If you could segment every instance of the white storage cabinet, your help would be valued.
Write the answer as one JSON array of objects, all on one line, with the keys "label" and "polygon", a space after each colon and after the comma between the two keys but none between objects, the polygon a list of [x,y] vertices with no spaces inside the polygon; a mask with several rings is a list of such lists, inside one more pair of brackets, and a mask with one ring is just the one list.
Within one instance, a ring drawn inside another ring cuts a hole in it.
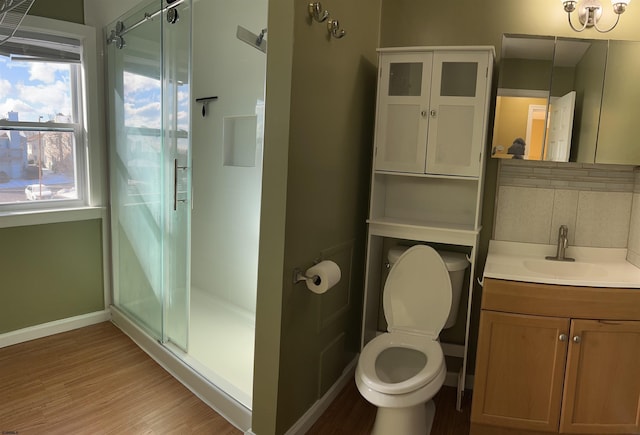
[{"label": "white storage cabinet", "polygon": [[494,54],[494,47],[412,47],[379,49],[379,72],[372,183],[368,227],[368,238],[362,347],[380,332],[377,326],[387,253],[390,245],[428,243],[467,253],[470,262],[466,314],[458,316],[458,322],[466,322],[464,343],[451,345],[443,343],[444,354],[462,359],[457,378],[459,409],[465,384],[470,311],[478,243],[479,239],[488,117]]}]

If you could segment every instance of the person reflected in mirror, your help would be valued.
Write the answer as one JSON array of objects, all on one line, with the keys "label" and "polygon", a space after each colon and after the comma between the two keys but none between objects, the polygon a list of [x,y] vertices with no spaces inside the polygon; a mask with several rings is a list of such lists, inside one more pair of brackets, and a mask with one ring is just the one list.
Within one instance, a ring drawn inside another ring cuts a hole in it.
[{"label": "person reflected in mirror", "polygon": [[513,141],[512,145],[508,149],[506,153],[512,155],[512,159],[523,159],[525,152],[525,146],[526,144],[523,138],[517,138]]}]

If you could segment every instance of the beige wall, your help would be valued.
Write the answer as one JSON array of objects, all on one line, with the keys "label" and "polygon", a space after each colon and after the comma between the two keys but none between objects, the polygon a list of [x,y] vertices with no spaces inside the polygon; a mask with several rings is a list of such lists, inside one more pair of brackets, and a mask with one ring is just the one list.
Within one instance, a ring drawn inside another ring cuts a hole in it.
[{"label": "beige wall", "polygon": [[45,0],[36,0],[30,9],[29,14],[39,16],[65,21],[76,22],[74,23],[84,24],[84,9],[83,0],[61,0],[57,1]]},{"label": "beige wall", "polygon": [[[627,11],[622,17],[619,26],[610,33],[601,34],[593,30],[588,30],[581,34],[574,33],[568,25],[566,14],[558,0],[515,1],[511,0],[494,0],[490,2],[483,2],[475,0],[462,0],[454,2],[445,2],[433,0],[382,0],[382,14],[380,30],[381,47],[437,45],[495,45],[499,63],[502,33],[534,34],[589,38],[596,39],[617,39],[640,40],[640,8],[631,4]],[[482,272],[494,219],[494,204],[497,167],[497,160],[489,159],[487,163],[482,224],[483,228],[480,242],[478,275]],[[473,372],[475,357],[475,344],[480,303],[481,288],[477,287],[474,296],[474,310],[472,318],[470,371]],[[605,26],[612,18],[608,10],[608,2],[604,2],[606,13],[603,18]],[[491,144],[491,136],[487,142]],[[494,79],[494,93],[496,87]]]}]

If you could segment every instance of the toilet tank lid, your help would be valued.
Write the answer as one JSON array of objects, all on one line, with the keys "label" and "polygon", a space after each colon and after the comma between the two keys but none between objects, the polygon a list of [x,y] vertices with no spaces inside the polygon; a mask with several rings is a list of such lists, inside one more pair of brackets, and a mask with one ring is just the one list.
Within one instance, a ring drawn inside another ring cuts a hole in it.
[{"label": "toilet tank lid", "polygon": [[[437,250],[437,251],[444,261],[448,271],[451,272],[465,270],[469,265],[469,261],[464,253]],[[388,250],[388,260],[391,265],[395,264],[397,260],[410,246],[397,246]]]}]

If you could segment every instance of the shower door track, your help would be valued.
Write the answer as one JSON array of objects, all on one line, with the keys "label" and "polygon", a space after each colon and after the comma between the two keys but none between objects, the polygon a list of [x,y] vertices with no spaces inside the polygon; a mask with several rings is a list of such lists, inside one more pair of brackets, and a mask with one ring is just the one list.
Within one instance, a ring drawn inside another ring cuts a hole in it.
[{"label": "shower door track", "polygon": [[115,36],[120,37],[133,30],[143,24],[147,21],[154,18],[166,10],[172,8],[181,4],[185,0],[175,0],[173,2],[153,13],[145,12],[144,17],[135,23],[130,26],[125,28],[123,21],[118,21],[117,29],[114,31]]}]

